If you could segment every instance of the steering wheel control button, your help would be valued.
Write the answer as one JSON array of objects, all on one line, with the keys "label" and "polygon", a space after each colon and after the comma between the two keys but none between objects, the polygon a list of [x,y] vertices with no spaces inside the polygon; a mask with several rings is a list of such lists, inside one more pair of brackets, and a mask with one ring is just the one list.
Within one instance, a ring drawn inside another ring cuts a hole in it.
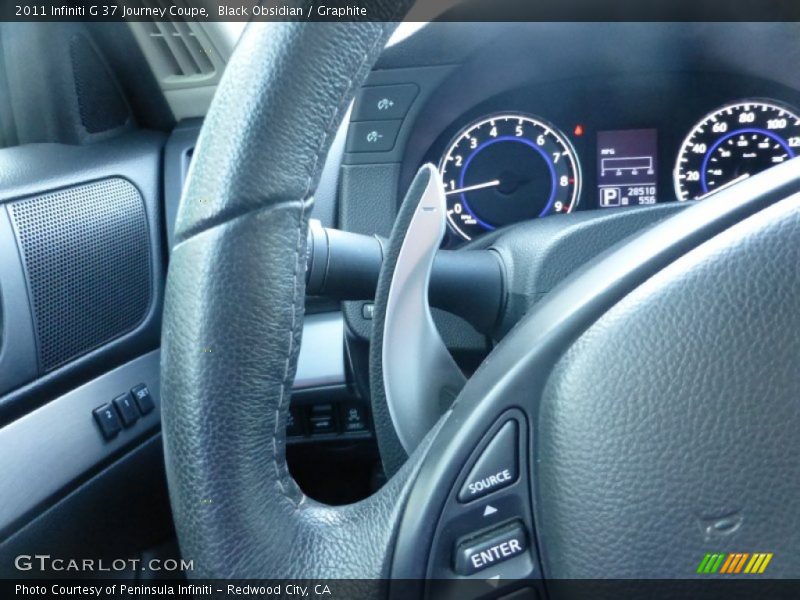
[{"label": "steering wheel control button", "polygon": [[480,455],[467,477],[458,495],[458,500],[463,503],[473,501],[510,485],[516,481],[519,473],[517,455],[518,434],[516,421],[510,420],[499,430]]},{"label": "steering wheel control button", "polygon": [[146,415],[154,409],[155,405],[149,390],[145,384],[140,384],[131,389],[130,393],[139,409],[142,415]]},{"label": "steering wheel control button", "polygon": [[353,121],[380,120],[391,120],[404,118],[420,89],[416,84],[400,84],[398,85],[388,85],[364,87],[356,98],[351,119]]},{"label": "steering wheel control button", "polygon": [[119,417],[111,403],[107,403],[93,410],[94,417],[105,439],[109,440],[115,437],[122,429]]},{"label": "steering wheel control button", "polygon": [[392,150],[402,122],[400,119],[390,121],[366,121],[350,123],[346,145],[346,152],[384,152]]},{"label": "steering wheel control button", "polygon": [[137,421],[140,415],[138,410],[135,405],[133,400],[129,394],[124,394],[117,397],[112,401],[121,418],[122,422],[125,427],[130,427]]},{"label": "steering wheel control button", "polygon": [[499,564],[524,553],[527,549],[527,538],[523,525],[517,521],[495,529],[459,544],[456,550],[455,561],[455,571],[462,575],[471,575],[489,567]]}]

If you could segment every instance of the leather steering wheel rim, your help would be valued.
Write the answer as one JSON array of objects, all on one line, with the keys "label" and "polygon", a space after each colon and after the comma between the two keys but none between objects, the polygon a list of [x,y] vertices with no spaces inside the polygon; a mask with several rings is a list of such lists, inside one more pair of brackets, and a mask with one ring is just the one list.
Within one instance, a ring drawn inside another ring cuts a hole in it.
[{"label": "leather steering wheel rim", "polygon": [[410,2],[385,2],[370,9],[386,15],[386,22],[330,24],[298,23],[250,24],[229,63],[203,127],[180,208],[166,292],[162,346],[162,376],[165,459],[172,507],[182,553],[194,561],[194,577],[225,578],[306,577],[381,578],[387,574],[391,543],[415,463],[413,459],[378,494],[356,505],[338,508],[323,506],[305,497],[289,474],[285,459],[285,429],[302,328],[306,230],[314,192],[330,143],[352,99]]}]

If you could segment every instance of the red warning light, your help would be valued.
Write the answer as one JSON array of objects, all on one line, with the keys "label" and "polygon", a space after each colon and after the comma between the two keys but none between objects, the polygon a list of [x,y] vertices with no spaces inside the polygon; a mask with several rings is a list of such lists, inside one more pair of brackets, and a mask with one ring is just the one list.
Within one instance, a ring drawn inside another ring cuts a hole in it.
[{"label": "red warning light", "polygon": [[584,134],[584,130],[583,125],[579,124],[575,126],[574,133],[575,136],[581,136]]}]

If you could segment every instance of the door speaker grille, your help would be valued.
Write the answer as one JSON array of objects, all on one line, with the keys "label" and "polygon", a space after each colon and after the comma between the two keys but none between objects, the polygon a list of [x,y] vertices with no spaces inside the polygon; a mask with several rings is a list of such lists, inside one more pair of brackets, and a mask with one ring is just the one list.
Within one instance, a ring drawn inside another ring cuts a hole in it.
[{"label": "door speaker grille", "polygon": [[57,191],[11,203],[9,209],[22,253],[33,310],[41,370],[49,371],[134,329],[145,318],[151,299],[151,271],[147,221],[142,196],[132,184],[122,178],[113,178]]}]

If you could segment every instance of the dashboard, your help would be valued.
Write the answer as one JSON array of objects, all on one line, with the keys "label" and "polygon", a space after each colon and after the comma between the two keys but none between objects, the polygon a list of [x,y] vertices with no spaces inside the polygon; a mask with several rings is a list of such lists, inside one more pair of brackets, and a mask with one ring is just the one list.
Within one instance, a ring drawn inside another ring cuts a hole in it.
[{"label": "dashboard", "polygon": [[[800,63],[800,23],[429,23],[388,46],[360,91],[340,137],[338,198],[329,223],[348,231],[389,237],[405,193],[421,164],[432,163],[441,170],[450,213],[443,248],[487,247],[496,238],[492,230],[521,221],[552,230],[560,220],[586,221],[638,210],[641,223],[668,214],[728,184],[796,154],[800,105],[800,72],[786,66]],[[478,364],[486,352],[487,339],[454,316],[440,312],[433,315],[449,348]],[[368,340],[372,327],[368,302],[343,302],[347,331],[359,340]],[[593,240],[597,254],[615,241]],[[564,262],[569,262],[572,248],[563,248]],[[571,270],[555,268],[561,278]]]},{"label": "dashboard", "polygon": [[422,160],[439,165],[448,205],[448,233],[445,246],[454,247],[507,224],[588,210],[605,210],[669,202],[698,200],[794,156],[800,148],[800,122],[797,92],[758,78],[719,74],[649,74],[586,78],[528,85],[501,93],[475,105],[445,126]]}]

